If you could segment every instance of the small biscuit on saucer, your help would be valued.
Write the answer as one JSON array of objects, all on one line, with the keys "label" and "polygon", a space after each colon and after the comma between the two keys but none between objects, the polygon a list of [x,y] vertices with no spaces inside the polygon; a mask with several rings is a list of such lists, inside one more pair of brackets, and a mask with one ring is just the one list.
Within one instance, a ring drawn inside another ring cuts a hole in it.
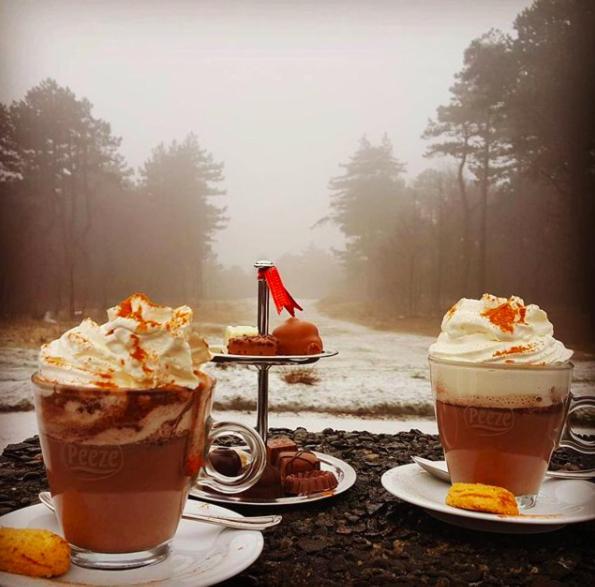
[{"label": "small biscuit on saucer", "polygon": [[507,489],[500,487],[476,483],[454,483],[451,487],[446,497],[446,504],[458,508],[469,510],[499,514],[504,515],[519,515],[518,505],[513,494]]},{"label": "small biscuit on saucer", "polygon": [[70,569],[70,546],[63,538],[50,531],[43,529],[21,529],[2,527],[0,531],[0,571],[36,577],[52,577],[62,575]]}]

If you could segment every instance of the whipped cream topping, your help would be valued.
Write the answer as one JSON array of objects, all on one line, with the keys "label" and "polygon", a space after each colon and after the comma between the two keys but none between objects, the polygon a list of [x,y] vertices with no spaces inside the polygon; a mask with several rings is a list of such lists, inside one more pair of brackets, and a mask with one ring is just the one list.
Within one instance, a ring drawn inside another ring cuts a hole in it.
[{"label": "whipped cream topping", "polygon": [[574,353],[553,337],[553,324],[548,320],[547,313],[534,304],[526,305],[520,297],[501,298],[485,293],[480,300],[462,298],[446,313],[442,321],[441,332],[436,342],[430,346],[429,352],[431,357],[477,363],[511,363],[544,365],[564,362],[569,360]]},{"label": "whipped cream topping", "polygon": [[108,322],[100,326],[91,319],[86,319],[79,325],[66,332],[59,338],[42,347],[39,358],[41,378],[56,383],[114,389],[123,388],[144,389],[177,386],[193,389],[198,386],[200,365],[211,358],[205,341],[191,332],[192,310],[187,306],[172,308],[156,304],[143,294],[136,293],[108,311]]}]

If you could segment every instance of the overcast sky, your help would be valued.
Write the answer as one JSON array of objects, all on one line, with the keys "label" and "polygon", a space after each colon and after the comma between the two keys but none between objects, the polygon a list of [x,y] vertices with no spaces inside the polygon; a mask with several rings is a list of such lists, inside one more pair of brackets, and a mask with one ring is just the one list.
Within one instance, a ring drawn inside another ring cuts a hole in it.
[{"label": "overcast sky", "polygon": [[123,138],[122,152],[132,166],[139,167],[156,144],[196,132],[202,145],[225,165],[227,195],[219,199],[228,207],[229,226],[219,234],[215,249],[222,263],[249,266],[259,255],[277,258],[287,252],[299,252],[314,242],[324,247],[341,245],[342,239],[333,227],[311,230],[310,226],[328,213],[328,179],[340,173],[339,163],[348,159],[364,133],[375,143],[387,131],[411,178],[433,162],[422,158],[426,146],[419,136],[438,105],[448,102],[448,89],[462,64],[463,51],[472,39],[493,28],[511,32],[514,18],[531,0],[497,0],[287,1],[109,1],[0,0],[0,102],[18,99],[44,78],[51,77],[94,103],[94,115],[111,122],[114,133]]}]

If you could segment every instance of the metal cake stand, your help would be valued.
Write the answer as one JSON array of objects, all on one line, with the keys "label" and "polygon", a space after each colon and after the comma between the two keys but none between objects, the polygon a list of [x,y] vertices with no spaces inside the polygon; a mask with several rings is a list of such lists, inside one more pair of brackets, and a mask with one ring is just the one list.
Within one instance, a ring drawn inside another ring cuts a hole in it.
[{"label": "metal cake stand", "polygon": [[[326,351],[315,355],[286,355],[264,356],[232,355],[224,353],[214,353],[211,360],[216,363],[232,363],[256,366],[258,377],[257,415],[256,429],[266,445],[268,430],[268,414],[269,369],[273,366],[312,364],[323,358],[331,357],[337,355],[336,351]],[[190,495],[201,499],[223,503],[239,503],[249,505],[285,505],[315,501],[331,497],[349,489],[355,483],[356,477],[354,469],[343,461],[334,457],[320,453],[316,453],[321,463],[321,468],[333,471],[337,477],[339,485],[335,490],[304,496],[297,496],[285,497],[268,500],[232,495],[217,494],[201,489],[200,485],[191,489]],[[269,335],[269,302],[270,294],[266,279],[258,277],[258,307],[257,322],[259,335]],[[266,260],[259,260],[254,265],[257,270],[274,267],[273,262]]]}]

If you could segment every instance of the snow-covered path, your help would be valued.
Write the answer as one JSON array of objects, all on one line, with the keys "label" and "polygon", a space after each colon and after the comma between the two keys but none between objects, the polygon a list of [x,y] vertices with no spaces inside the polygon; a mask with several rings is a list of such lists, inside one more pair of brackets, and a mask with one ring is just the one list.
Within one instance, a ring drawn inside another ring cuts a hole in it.
[{"label": "snow-covered path", "polygon": [[[428,414],[430,395],[426,354],[432,337],[377,331],[357,324],[330,318],[316,311],[314,302],[306,303],[303,317],[317,324],[327,350],[335,350],[339,352],[338,356],[320,361],[311,367],[320,379],[316,385],[288,384],[281,378],[283,371],[291,368],[270,368],[269,398],[271,409],[278,411],[308,410],[365,415]],[[229,366],[225,370],[210,365],[208,370],[218,379],[216,401],[222,405],[254,401],[256,397],[256,371],[250,367]],[[275,315],[271,330],[279,321]]]},{"label": "snow-covered path", "polygon": [[[270,387],[269,396],[271,410],[284,412],[301,411],[333,412],[360,416],[395,417],[401,415],[422,416],[431,414],[431,398],[426,355],[432,337],[374,330],[364,326],[331,318],[317,312],[313,301],[306,301],[303,317],[318,324],[326,349],[339,351],[339,356],[319,361],[312,368],[320,380],[316,385],[288,384],[281,378],[284,368],[272,368],[270,372]],[[4,347],[0,347],[0,404],[12,405],[24,399],[30,399],[29,379],[35,368],[37,352],[33,350]],[[211,364],[207,368],[218,380],[215,399],[217,409],[243,409],[256,401],[256,371],[251,367],[229,366],[223,369]],[[574,393],[592,393],[595,389],[595,361],[576,361]],[[221,338],[211,337],[209,342],[220,345],[224,329],[221,325]],[[271,329],[280,321],[275,314]]]}]

